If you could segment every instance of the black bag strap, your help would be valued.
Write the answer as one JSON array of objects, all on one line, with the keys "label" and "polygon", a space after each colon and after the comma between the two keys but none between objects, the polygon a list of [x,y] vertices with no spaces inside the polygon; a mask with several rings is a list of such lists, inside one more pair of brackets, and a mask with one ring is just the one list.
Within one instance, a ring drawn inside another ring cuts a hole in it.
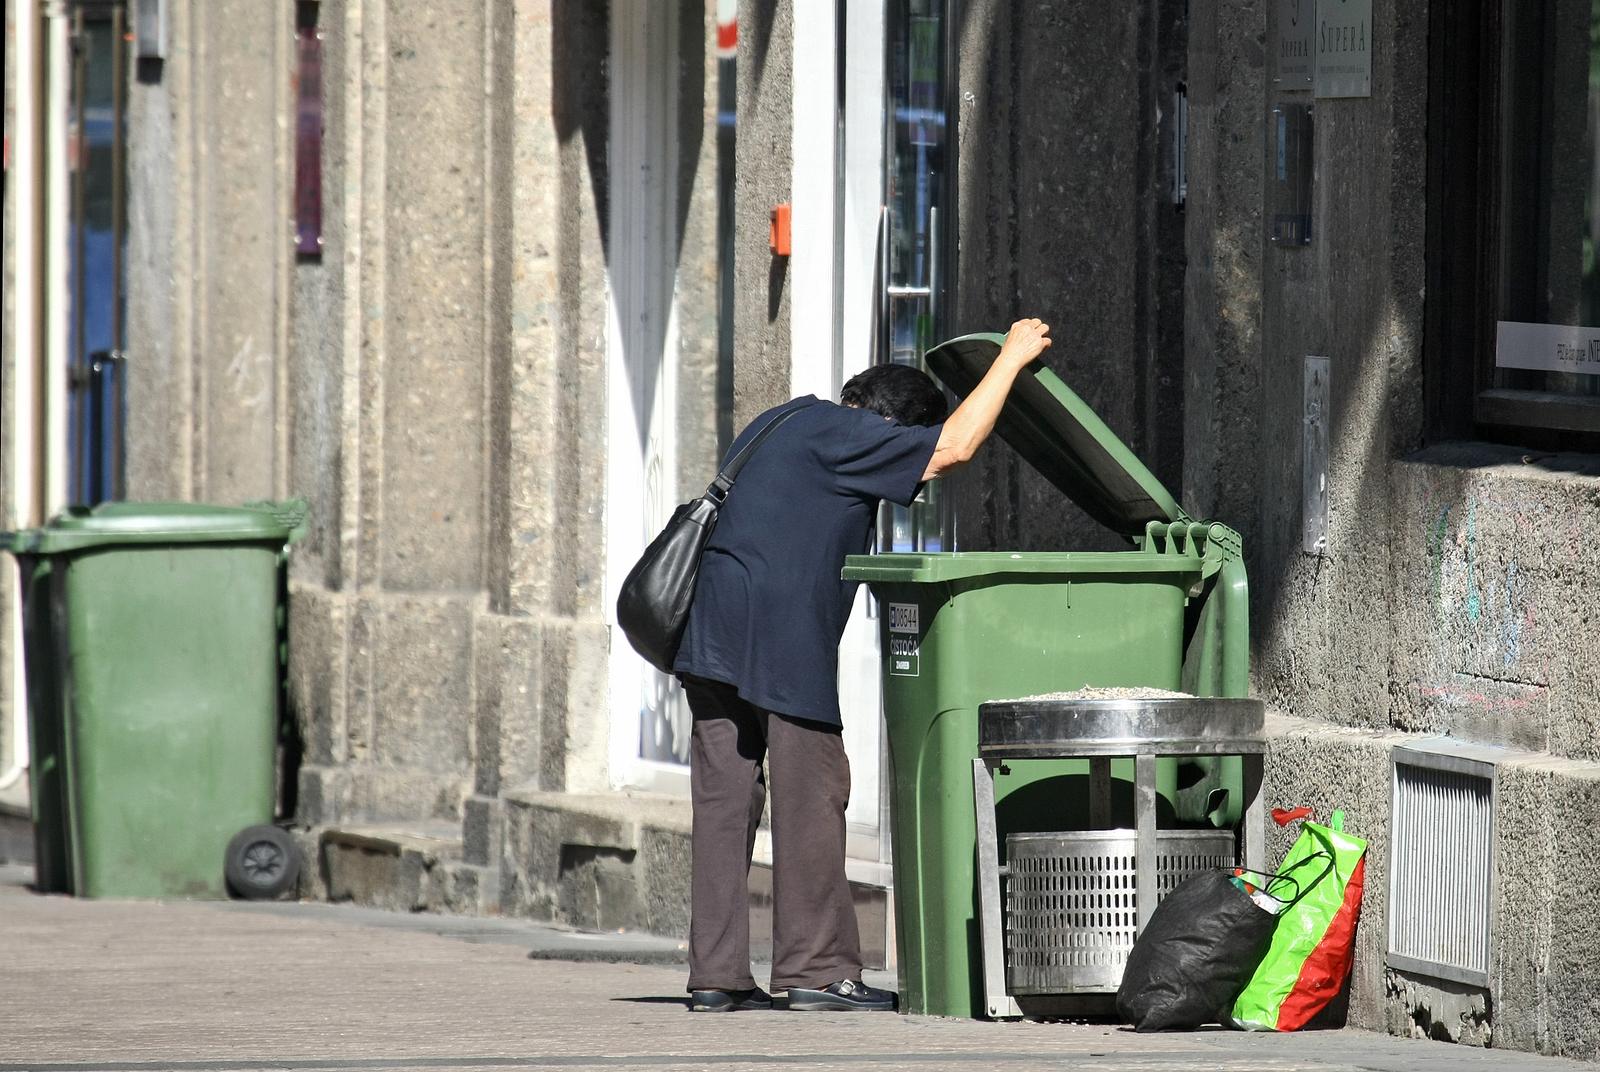
[{"label": "black bag strap", "polygon": [[[1259,889],[1284,902],[1286,909],[1296,904],[1333,871],[1334,863],[1333,854],[1326,850],[1317,850],[1279,872],[1260,871],[1248,868],[1234,869],[1249,875],[1255,875],[1268,881],[1255,883]],[[1312,879],[1304,884],[1295,876],[1295,872],[1320,860],[1325,862],[1322,870]],[[1271,885],[1286,882],[1294,887],[1294,896],[1287,899],[1271,892]]]},{"label": "black bag strap", "polygon": [[722,469],[707,489],[706,496],[720,505],[724,501],[736,478],[755,450],[785,421],[808,406],[803,404],[794,406],[774,416]]}]

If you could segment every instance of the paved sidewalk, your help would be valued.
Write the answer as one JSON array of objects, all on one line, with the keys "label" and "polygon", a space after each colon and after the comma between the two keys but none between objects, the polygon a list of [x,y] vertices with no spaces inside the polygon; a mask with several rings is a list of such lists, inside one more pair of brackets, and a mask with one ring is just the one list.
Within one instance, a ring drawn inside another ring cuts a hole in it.
[{"label": "paved sidewalk", "polygon": [[560,956],[574,941],[583,950],[607,943],[517,921],[467,921],[376,913],[339,906],[83,901],[32,894],[12,871],[0,875],[0,1072],[297,1070],[307,1072],[356,1070],[743,1069],[762,1067],[883,1071],[943,1069],[1202,1070],[1341,1072],[1561,1072],[1597,1066],[1499,1051],[1481,1051],[1351,1031],[1268,1037],[1219,1031],[1140,1036],[1108,1024],[1000,1024],[883,1014],[750,1013],[690,1016],[684,1009],[680,965],[531,958],[529,948]]}]

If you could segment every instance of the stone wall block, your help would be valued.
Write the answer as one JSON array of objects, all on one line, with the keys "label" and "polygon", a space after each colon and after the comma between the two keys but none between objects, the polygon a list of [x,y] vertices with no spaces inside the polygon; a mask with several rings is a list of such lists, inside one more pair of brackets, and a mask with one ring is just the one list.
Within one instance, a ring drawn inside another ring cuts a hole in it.
[{"label": "stone wall block", "polygon": [[289,602],[290,661],[289,666],[289,703],[304,743],[306,761],[330,765],[344,762],[348,756],[346,722],[346,640],[348,628],[347,606],[343,597],[319,588],[293,585]]},{"label": "stone wall block", "polygon": [[379,763],[438,774],[453,774],[465,780],[469,775],[469,739],[473,708],[472,607],[464,601],[390,597],[380,600],[373,644],[375,662],[373,756]]},{"label": "stone wall block", "polygon": [[490,872],[483,868],[458,861],[441,861],[429,870],[425,898],[427,911],[456,915],[479,916],[493,911],[493,905],[486,902],[486,881],[492,877]]},{"label": "stone wall block", "polygon": [[473,761],[475,791],[492,796],[505,786],[537,783],[542,755],[543,692],[540,684],[543,647],[541,627],[533,620],[485,614],[475,619],[476,637],[474,647],[476,692],[474,712]]},{"label": "stone wall block", "polygon": [[[345,415],[356,384],[346,382],[347,361],[353,365],[360,316],[349,285],[360,282],[345,227],[348,216],[364,206],[352,174],[359,174],[359,163],[351,159],[349,111],[361,98],[346,85],[353,69],[359,75],[359,57],[347,28],[351,5],[342,0],[320,3],[316,21],[323,40],[322,243],[320,257],[297,258],[291,269],[287,347],[288,427],[288,487],[291,493],[306,498],[311,504],[306,536],[296,547],[292,566],[295,578],[339,589],[346,564],[345,495],[355,484],[354,473],[346,469],[360,454],[359,427]],[[354,246],[359,250],[360,234],[357,226]],[[356,114],[354,129],[360,131],[360,117]]]},{"label": "stone wall block", "polygon": [[1551,802],[1548,772],[1537,768],[1502,765],[1498,772],[1495,819],[1496,889],[1495,915],[1500,924],[1493,934],[1492,990],[1494,997],[1495,1045],[1506,1048],[1539,1051],[1547,1044],[1546,1032],[1541,1029],[1546,998],[1545,985],[1552,950],[1551,879],[1552,856],[1559,851],[1551,842],[1553,827],[1548,812]]},{"label": "stone wall block", "polygon": [[392,140],[386,159],[384,202],[387,261],[384,272],[384,381],[381,567],[385,588],[416,590],[476,589],[481,584],[484,492],[485,254],[484,4],[468,0],[390,5],[386,13],[388,58],[385,137]]},{"label": "stone wall block", "polygon": [[341,822],[352,815],[353,774],[349,767],[331,767],[308,762],[299,770],[296,820],[298,824],[314,826]]},{"label": "stone wall block", "polygon": [[436,821],[461,822],[463,804],[470,794],[470,779],[464,774],[437,773],[422,770],[369,765],[349,767],[349,789],[345,813],[345,819],[371,823],[400,823]]},{"label": "stone wall block", "polygon": [[1392,1035],[1440,1041],[1484,1048],[1494,1043],[1490,994],[1479,987],[1409,974],[1388,969],[1385,973],[1386,995],[1385,1015],[1387,1031]]},{"label": "stone wall block", "polygon": [[611,739],[608,670],[611,630],[604,625],[547,622],[542,631],[542,660],[539,672],[539,737],[541,742],[537,769],[529,769],[543,789],[579,792],[610,791],[608,746]]},{"label": "stone wall block", "polygon": [[373,753],[378,647],[383,604],[377,597],[359,597],[352,598],[349,611],[350,625],[346,651],[347,660],[345,742],[346,753],[351,763],[369,762]]},{"label": "stone wall block", "polygon": [[1600,920],[1590,908],[1600,881],[1600,860],[1592,850],[1593,831],[1600,823],[1600,765],[1570,761],[1533,759],[1500,766],[1496,814],[1497,894],[1494,945],[1495,1045],[1593,1060],[1600,1055]]},{"label": "stone wall block", "polygon": [[279,362],[286,348],[287,300],[280,274],[291,254],[285,187],[288,169],[279,91],[287,61],[281,50],[289,38],[283,9],[246,0],[221,0],[195,7],[195,46],[199,53],[192,110],[202,149],[197,158],[198,257],[194,276],[200,396],[195,409],[199,498],[227,504],[274,495],[282,478],[277,450],[281,395]]},{"label": "stone wall block", "polygon": [[[204,51],[193,46],[170,49],[158,81],[130,80],[127,127],[138,135],[129,138],[127,163],[128,239],[126,268],[129,294],[137,297],[127,303],[127,344],[131,363],[137,362],[139,373],[128,378],[125,476],[130,500],[187,500],[194,495],[195,403],[194,320],[197,292],[193,254],[197,240],[195,130],[191,110],[196,94],[195,69],[203,61]],[[168,9],[169,41],[193,41],[193,5],[177,4]]]},{"label": "stone wall block", "polygon": [[308,763],[300,770],[297,821],[303,825],[335,825],[352,822],[373,823],[445,821],[460,822],[464,803],[470,793],[470,781],[464,776],[359,764],[332,766]]},{"label": "stone wall block", "polygon": [[496,29],[494,118],[495,132],[492,166],[494,210],[506,225],[496,228],[492,411],[496,465],[491,472],[492,544],[489,573],[490,608],[502,613],[532,613],[551,604],[551,562],[558,552],[557,528],[560,520],[551,493],[553,476],[547,440],[560,432],[556,419],[559,351],[568,344],[558,337],[561,288],[557,236],[561,209],[571,195],[562,187],[562,154],[552,99],[555,60],[551,4],[542,2],[516,5],[510,27]]},{"label": "stone wall block", "polygon": [[[601,623],[581,623],[559,630],[547,629],[543,727],[544,748],[540,774],[544,788],[560,787],[572,792],[610,792],[609,748],[612,730],[608,675],[612,630]],[[548,638],[559,633],[553,649]]]},{"label": "stone wall block", "polygon": [[325,829],[318,826],[295,826],[289,831],[300,856],[300,871],[291,895],[297,900],[318,902],[330,899],[322,857],[322,839]]},{"label": "stone wall block", "polygon": [[639,831],[635,822],[511,799],[507,802],[506,871],[511,878],[503,908],[509,913],[592,926],[616,926],[643,927],[644,912],[634,862],[639,850]]},{"label": "stone wall block", "polygon": [[1244,533],[1246,548],[1260,555],[1255,465],[1261,457],[1262,254],[1265,239],[1259,195],[1264,186],[1265,38],[1269,5],[1242,5],[1206,0],[1190,5],[1188,184],[1186,244],[1189,268],[1185,277],[1184,482],[1181,499],[1195,516],[1215,517]]},{"label": "stone wall block", "polygon": [[463,858],[467,863],[490,868],[499,868],[504,850],[506,807],[504,801],[496,797],[474,795],[465,801],[463,807]]},{"label": "stone wall block", "polygon": [[[496,502],[499,548],[490,582],[490,607],[500,614],[537,614],[552,606],[553,568],[558,559],[583,554],[578,548],[563,549],[560,537],[565,510],[554,494],[557,466],[549,439],[578,433],[557,428],[553,412],[557,355],[562,347],[551,319],[556,274],[547,263],[517,268],[511,317],[516,326],[506,359],[507,389],[495,404],[505,409],[504,449],[495,448],[497,479],[504,500]],[[598,556],[598,548],[588,547],[587,556]]]},{"label": "stone wall block", "polygon": [[329,834],[322,839],[322,861],[329,901],[350,901],[361,905],[399,912],[419,911],[427,907],[428,873],[434,862],[424,854],[380,841]]},{"label": "stone wall block", "polygon": [[1600,855],[1593,851],[1593,838],[1600,825],[1600,763],[1554,763],[1547,816],[1552,829],[1549,885],[1551,929],[1549,961],[1543,984],[1550,1005],[1544,1019],[1550,1033],[1544,1052],[1593,1061],[1600,1060],[1600,911],[1596,911],[1595,891],[1600,890]]},{"label": "stone wall block", "polygon": [[1397,725],[1527,750],[1590,758],[1600,755],[1594,732],[1600,725],[1600,695],[1593,667],[1600,663],[1600,634],[1596,633],[1591,579],[1600,573],[1600,550],[1586,534],[1600,521],[1600,481],[1585,473],[1580,459],[1561,459],[1537,468],[1523,462],[1521,450],[1480,444],[1449,444],[1427,450],[1393,466],[1392,581],[1390,601],[1395,622],[1393,719]]},{"label": "stone wall block", "polygon": [[645,930],[660,935],[687,935],[690,921],[690,903],[683,893],[691,889],[691,838],[687,831],[646,828],[642,833],[639,857],[644,878],[642,894]]},{"label": "stone wall block", "polygon": [[741,282],[734,301],[735,375],[734,387],[735,428],[742,428],[762,411],[789,398],[790,372],[790,297],[787,283],[788,259],[771,254],[769,242],[769,214],[772,206],[791,201],[793,40],[794,0],[740,0],[738,5],[737,112],[739,119],[735,174],[734,271]]}]

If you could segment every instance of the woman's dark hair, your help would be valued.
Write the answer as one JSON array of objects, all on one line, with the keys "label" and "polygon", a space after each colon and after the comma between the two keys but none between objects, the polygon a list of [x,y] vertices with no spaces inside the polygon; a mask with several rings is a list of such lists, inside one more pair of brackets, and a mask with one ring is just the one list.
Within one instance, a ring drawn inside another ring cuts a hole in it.
[{"label": "woman's dark hair", "polygon": [[883,364],[873,366],[854,376],[842,387],[841,404],[870,410],[904,425],[913,426],[931,426],[944,422],[949,411],[944,394],[928,375],[909,365]]}]

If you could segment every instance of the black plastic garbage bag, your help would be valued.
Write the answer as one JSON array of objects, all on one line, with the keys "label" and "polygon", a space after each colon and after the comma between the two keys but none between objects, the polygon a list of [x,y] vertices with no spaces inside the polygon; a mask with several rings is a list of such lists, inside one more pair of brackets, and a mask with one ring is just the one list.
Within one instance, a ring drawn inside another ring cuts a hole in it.
[{"label": "black plastic garbage bag", "polygon": [[1278,916],[1259,906],[1222,871],[1197,874],[1179,885],[1161,901],[1130,953],[1115,1002],[1120,1017],[1141,1032],[1194,1028],[1217,1019],[1243,988],[1269,948]]}]

